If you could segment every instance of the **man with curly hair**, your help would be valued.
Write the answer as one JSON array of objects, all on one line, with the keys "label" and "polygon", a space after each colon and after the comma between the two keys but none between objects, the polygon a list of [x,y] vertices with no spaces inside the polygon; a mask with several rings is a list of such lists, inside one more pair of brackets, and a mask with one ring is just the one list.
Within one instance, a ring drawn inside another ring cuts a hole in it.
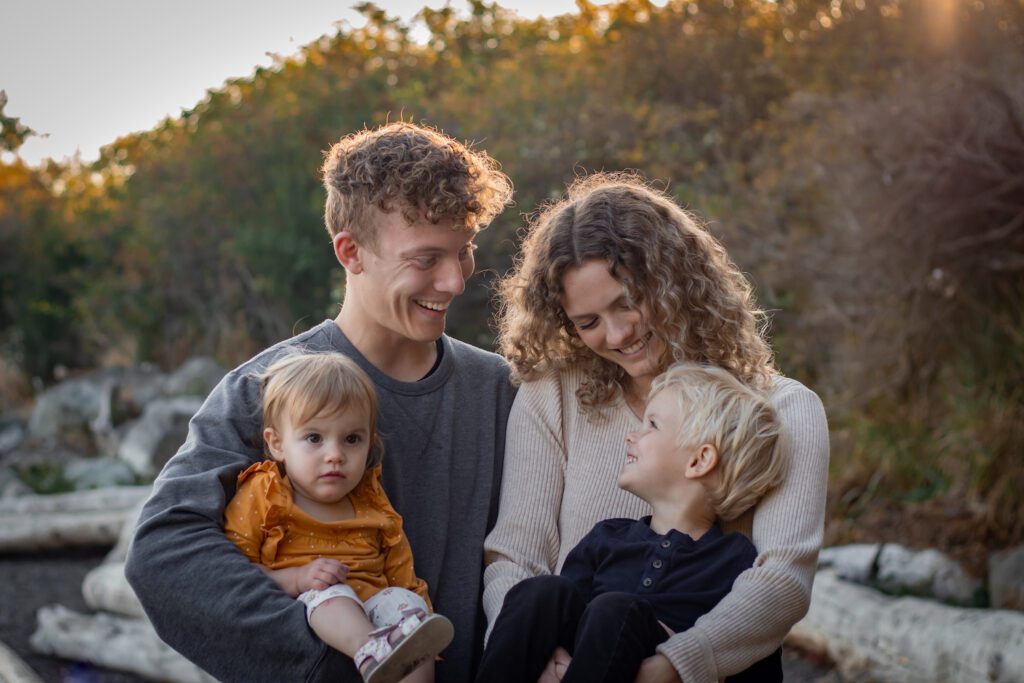
[{"label": "man with curly hair", "polygon": [[377,427],[384,440],[383,482],[412,547],[416,573],[427,582],[434,607],[455,624],[455,639],[437,666],[437,681],[470,681],[481,649],[484,621],[479,607],[483,538],[494,522],[502,465],[506,422],[513,395],[505,360],[444,335],[446,311],[474,270],[473,239],[510,201],[511,184],[490,157],[424,126],[401,122],[349,135],[331,147],[322,170],[327,194],[325,221],[335,254],[346,273],[345,296],[338,316],[265,351],[226,375],[192,420],[187,441],[163,469],[142,512],[125,572],[161,638],[220,680],[271,681],[360,681],[351,659],[323,644],[307,627],[303,609],[235,548],[222,532],[225,502],[233,496],[238,473],[263,458],[258,375],[284,352],[297,346],[309,352],[338,351],[354,359],[373,380],[381,402]]}]

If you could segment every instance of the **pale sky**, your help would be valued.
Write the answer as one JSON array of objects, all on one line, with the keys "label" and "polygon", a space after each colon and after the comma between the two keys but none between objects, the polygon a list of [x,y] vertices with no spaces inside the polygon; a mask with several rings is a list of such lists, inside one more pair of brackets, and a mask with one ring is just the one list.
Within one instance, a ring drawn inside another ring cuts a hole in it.
[{"label": "pale sky", "polygon": [[[355,0],[0,0],[0,87],[9,97],[4,112],[48,137],[31,137],[20,150],[21,157],[34,164],[47,157],[62,160],[78,151],[85,162],[97,158],[100,147],[122,135],[152,128],[167,115],[176,115],[200,102],[208,89],[220,87],[227,79],[251,75],[256,66],[271,66],[269,53],[288,55],[325,34],[333,34],[339,21],[361,26],[362,20],[351,7]],[[525,17],[552,16],[575,11],[575,0],[507,0],[498,2]],[[377,5],[408,21],[424,5],[443,7],[444,0],[378,0]],[[453,0],[452,7],[464,12],[464,0]]]}]

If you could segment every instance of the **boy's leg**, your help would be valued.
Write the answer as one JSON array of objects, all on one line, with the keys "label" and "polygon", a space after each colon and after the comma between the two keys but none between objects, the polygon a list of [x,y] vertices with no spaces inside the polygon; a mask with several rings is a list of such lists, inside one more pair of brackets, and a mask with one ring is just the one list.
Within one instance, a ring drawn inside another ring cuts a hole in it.
[{"label": "boy's leg", "polygon": [[658,621],[650,604],[639,596],[625,593],[605,593],[593,599],[587,606],[579,622],[572,660],[561,683],[614,683],[633,680],[644,658],[654,655],[656,646],[668,638],[668,634]]},{"label": "boy's leg", "polygon": [[558,645],[571,649],[575,636],[577,623],[585,607],[583,599],[572,582],[557,575],[530,578],[521,582],[508,592],[487,644],[476,680],[481,683],[536,681]]}]

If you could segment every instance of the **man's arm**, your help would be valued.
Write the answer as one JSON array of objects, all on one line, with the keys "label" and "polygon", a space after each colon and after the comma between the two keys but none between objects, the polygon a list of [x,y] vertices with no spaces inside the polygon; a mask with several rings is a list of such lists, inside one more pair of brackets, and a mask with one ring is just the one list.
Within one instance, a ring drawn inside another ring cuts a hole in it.
[{"label": "man's arm", "polygon": [[786,384],[771,398],[783,425],[782,446],[786,462],[783,483],[757,506],[753,520],[753,541],[759,552],[754,566],[738,577],[730,593],[712,610],[698,620],[693,628],[675,635],[657,648],[658,653],[669,659],[684,683],[713,681],[742,671],[778,648],[791,627],[807,613],[818,553],[822,542],[828,469],[829,437],[824,410],[818,396],[798,383],[784,380]]},{"label": "man's arm", "polygon": [[226,375],[190,422],[188,440],[162,471],[141,514],[124,572],[161,639],[222,681],[328,680],[345,680],[338,672],[351,672],[353,682],[358,679],[349,659],[324,645],[307,627],[303,607],[281,590],[224,535],[222,524],[226,501],[234,494],[237,473],[263,457],[258,442],[261,418],[255,364],[250,363]]}]

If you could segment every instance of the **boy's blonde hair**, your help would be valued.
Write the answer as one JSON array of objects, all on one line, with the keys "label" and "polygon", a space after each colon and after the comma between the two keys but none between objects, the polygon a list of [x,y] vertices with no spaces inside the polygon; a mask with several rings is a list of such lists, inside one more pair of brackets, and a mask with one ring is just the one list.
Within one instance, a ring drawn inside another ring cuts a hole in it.
[{"label": "boy's blonde hair", "polygon": [[264,427],[279,428],[284,417],[295,423],[301,423],[321,414],[332,414],[358,406],[366,410],[371,448],[367,462],[367,469],[380,464],[383,454],[383,445],[376,430],[378,401],[372,382],[366,374],[354,361],[340,353],[312,353],[295,351],[288,353],[271,364],[260,377]]},{"label": "boy's blonde hair", "polygon": [[745,385],[724,369],[712,366],[685,362],[675,364],[655,379],[650,390],[649,399],[664,391],[670,391],[678,403],[680,423],[677,439],[680,446],[713,445],[718,452],[718,484],[707,493],[716,515],[723,520],[735,519],[752,507],[769,491],[782,482],[783,462],[778,443],[781,429],[776,413],[763,395]]}]

